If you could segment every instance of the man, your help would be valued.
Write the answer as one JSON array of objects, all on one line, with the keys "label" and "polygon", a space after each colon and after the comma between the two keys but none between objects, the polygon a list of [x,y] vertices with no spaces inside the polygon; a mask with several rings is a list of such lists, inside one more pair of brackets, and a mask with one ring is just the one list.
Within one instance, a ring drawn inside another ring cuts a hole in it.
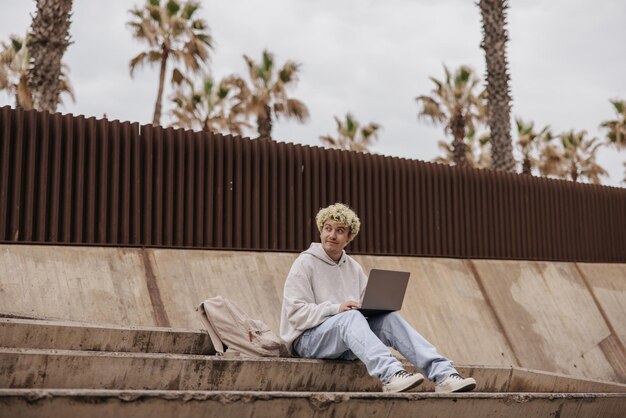
[{"label": "man", "polygon": [[402,392],[414,388],[425,380],[422,375],[407,372],[399,361],[392,355],[387,346],[394,347],[414,365],[426,373],[429,379],[436,383],[436,392],[460,392],[473,390],[477,384],[473,378],[462,378],[453,367],[452,362],[438,353],[435,347],[410,326],[397,312],[365,317],[357,310],[363,297],[367,280],[362,268],[357,262],[345,253],[344,248],[359,234],[360,220],[350,208],[338,202],[319,211],[316,217],[316,223],[320,232],[321,243],[314,243],[296,259],[286,279],[280,325],[280,336],[293,353],[304,358],[352,360],[359,359],[365,364],[370,375],[381,379],[384,392]]}]

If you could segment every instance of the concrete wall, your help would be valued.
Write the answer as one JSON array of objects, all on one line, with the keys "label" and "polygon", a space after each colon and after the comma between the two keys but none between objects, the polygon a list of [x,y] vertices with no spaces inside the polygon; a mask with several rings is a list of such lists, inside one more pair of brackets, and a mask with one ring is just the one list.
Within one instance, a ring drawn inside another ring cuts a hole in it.
[{"label": "concrete wall", "polygon": [[[367,272],[373,267],[411,271],[411,276],[402,314],[443,353],[459,364],[512,365],[597,379],[626,382],[626,264],[555,263],[522,261],[466,260],[401,257],[357,256]],[[12,245],[0,245],[0,312],[18,315],[129,325],[201,328],[201,323],[194,307],[208,297],[222,295],[231,298],[252,316],[262,319],[277,331],[284,279],[297,254],[186,250],[133,249]]]}]

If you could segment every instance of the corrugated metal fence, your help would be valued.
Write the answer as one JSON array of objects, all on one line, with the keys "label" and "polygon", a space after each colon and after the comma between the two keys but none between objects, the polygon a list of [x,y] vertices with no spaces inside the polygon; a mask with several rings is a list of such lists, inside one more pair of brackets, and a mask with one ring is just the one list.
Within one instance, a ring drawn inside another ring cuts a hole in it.
[{"label": "corrugated metal fence", "polygon": [[481,170],[461,169],[418,161],[289,144],[119,122],[2,107],[0,111],[0,242],[38,243],[296,251],[304,249],[317,235],[313,217],[319,208],[339,200],[353,206],[363,221],[362,232],[351,246],[351,253],[410,255],[472,258],[496,258],[626,262],[626,189],[590,185]]}]

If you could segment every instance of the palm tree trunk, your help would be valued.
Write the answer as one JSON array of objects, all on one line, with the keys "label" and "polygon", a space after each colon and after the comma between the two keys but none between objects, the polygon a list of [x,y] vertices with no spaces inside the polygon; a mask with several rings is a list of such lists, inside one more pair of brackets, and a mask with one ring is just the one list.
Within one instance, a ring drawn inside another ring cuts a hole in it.
[{"label": "palm tree trunk", "polygon": [[571,163],[570,169],[570,173],[571,179],[573,182],[577,182],[578,175],[578,171],[576,163],[573,160]]},{"label": "palm tree trunk", "polygon": [[464,167],[468,166],[467,153],[467,146],[464,141],[465,139],[465,121],[460,110],[457,111],[450,124],[450,129],[453,135],[453,140],[452,144],[453,148],[453,156],[455,165],[459,167]]},{"label": "palm tree trunk", "polygon": [[522,174],[528,175],[532,175],[531,170],[532,168],[530,159],[528,156],[524,156],[524,158],[522,164]]},{"label": "palm tree trunk", "polygon": [[507,68],[506,47],[508,36],[505,28],[506,22],[506,11],[508,4],[508,0],[479,0],[483,24],[483,41],[480,46],[485,50],[487,77],[488,109],[488,124],[490,128],[490,140],[492,147],[492,167],[497,170],[514,172],[515,164],[512,151],[512,143],[510,131],[510,110],[509,77]]},{"label": "palm tree trunk", "polygon": [[28,47],[31,57],[31,65],[29,69],[29,84],[35,109],[55,112],[58,104],[61,86],[60,78],[62,57],[70,42],[69,30],[72,5],[72,0],[37,0],[37,10],[31,25],[31,32],[28,42]]},{"label": "palm tree trunk", "polygon": [[31,92],[28,86],[28,82],[27,77],[20,77],[16,93],[16,107],[20,107],[26,110],[32,110],[33,108],[32,97]]},{"label": "palm tree trunk", "polygon": [[257,128],[258,126],[259,139],[271,139],[272,123],[271,114],[271,110],[270,106],[266,104],[264,107],[265,112],[264,115],[259,115],[257,118]]},{"label": "palm tree trunk", "polygon": [[169,53],[165,47],[163,47],[161,58],[159,78],[159,84],[152,124],[155,125],[159,125],[161,116],[162,108],[162,99],[164,88],[166,69],[167,61]]}]

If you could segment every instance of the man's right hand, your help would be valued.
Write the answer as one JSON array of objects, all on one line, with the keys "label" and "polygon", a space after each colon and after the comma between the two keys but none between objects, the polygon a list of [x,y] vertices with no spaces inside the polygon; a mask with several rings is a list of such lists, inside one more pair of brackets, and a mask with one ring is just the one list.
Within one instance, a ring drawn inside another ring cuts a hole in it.
[{"label": "man's right hand", "polygon": [[354,309],[360,308],[361,304],[355,301],[346,301],[340,305],[339,311],[340,313],[343,312]]}]

